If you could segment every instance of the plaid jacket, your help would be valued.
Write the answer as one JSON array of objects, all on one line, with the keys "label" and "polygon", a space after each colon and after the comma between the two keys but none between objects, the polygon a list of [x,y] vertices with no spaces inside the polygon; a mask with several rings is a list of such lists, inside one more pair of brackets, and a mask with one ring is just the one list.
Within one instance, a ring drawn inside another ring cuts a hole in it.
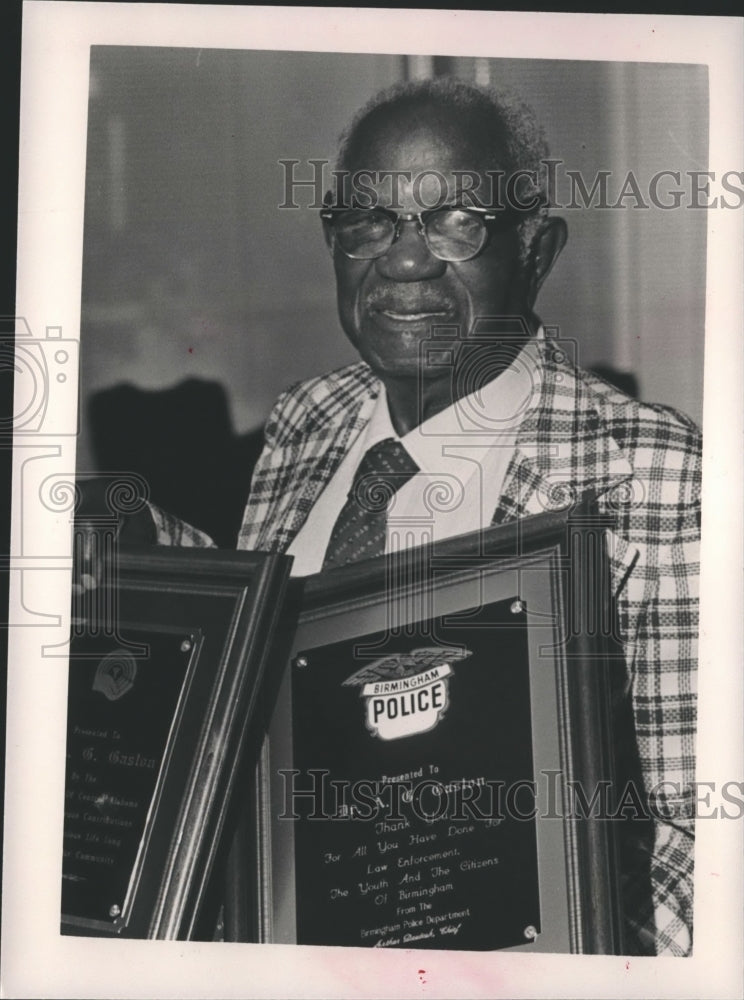
[{"label": "plaid jacket", "polygon": [[[493,525],[566,505],[566,500],[590,490],[597,496],[601,513],[612,514],[616,528],[609,533],[608,546],[646,801],[654,816],[652,845],[645,863],[652,884],[652,901],[639,884],[625,886],[625,910],[636,939],[633,949],[648,953],[683,955],[691,951],[693,868],[695,697],[699,556],[700,436],[694,423],[669,407],[638,403],[597,377],[571,365],[548,340],[540,346],[543,385],[524,415]],[[362,362],[294,386],[279,398],[267,423],[265,448],[254,473],[238,548],[285,552],[363,425],[358,416],[363,403],[379,391],[379,382]],[[159,540],[163,544],[208,545],[205,536],[156,512]]]}]

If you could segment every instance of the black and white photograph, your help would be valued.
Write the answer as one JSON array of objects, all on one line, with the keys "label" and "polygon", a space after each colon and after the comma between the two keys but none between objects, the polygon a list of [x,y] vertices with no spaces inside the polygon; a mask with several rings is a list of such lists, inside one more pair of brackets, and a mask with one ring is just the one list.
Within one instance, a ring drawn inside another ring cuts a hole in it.
[{"label": "black and white photograph", "polygon": [[[741,767],[740,482],[742,265],[741,56],[736,19],[302,8],[228,8],[31,2],[24,5],[10,635],[4,926],[8,996],[176,995],[239,996],[536,996],[611,995],[735,996],[740,937]],[[60,975],[28,969],[42,941]]]}]

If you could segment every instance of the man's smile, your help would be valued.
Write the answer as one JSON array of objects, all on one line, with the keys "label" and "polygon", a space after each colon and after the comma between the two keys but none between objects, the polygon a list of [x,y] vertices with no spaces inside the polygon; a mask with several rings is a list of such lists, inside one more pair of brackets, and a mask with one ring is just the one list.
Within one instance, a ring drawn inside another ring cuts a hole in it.
[{"label": "man's smile", "polygon": [[432,327],[453,322],[458,312],[452,307],[439,306],[435,308],[430,306],[387,305],[374,308],[369,312],[369,318],[380,335],[391,335],[404,338],[407,334],[418,338],[431,335]]},{"label": "man's smile", "polygon": [[399,325],[404,327],[450,319],[456,315],[457,306],[450,296],[434,290],[412,285],[407,286],[378,288],[367,297],[366,306],[369,313],[378,323]]},{"label": "man's smile", "polygon": [[448,310],[428,310],[422,311],[408,310],[382,309],[380,310],[374,310],[382,315],[397,321],[406,322],[415,322],[431,318],[447,316]]}]

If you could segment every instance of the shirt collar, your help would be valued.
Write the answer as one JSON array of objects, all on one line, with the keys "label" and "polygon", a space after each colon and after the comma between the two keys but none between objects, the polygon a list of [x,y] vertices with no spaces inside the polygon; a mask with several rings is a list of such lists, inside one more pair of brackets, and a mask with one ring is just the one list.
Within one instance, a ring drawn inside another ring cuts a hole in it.
[{"label": "shirt collar", "polygon": [[440,470],[444,445],[452,444],[462,453],[471,447],[482,455],[483,448],[496,443],[503,446],[515,441],[524,413],[532,406],[540,391],[540,369],[535,339],[541,339],[542,327],[537,337],[527,342],[509,367],[493,379],[414,428],[401,438],[395,431],[390,417],[386,391],[383,384],[374,405],[365,435],[364,450],[387,438],[399,440],[423,472],[435,473]]}]

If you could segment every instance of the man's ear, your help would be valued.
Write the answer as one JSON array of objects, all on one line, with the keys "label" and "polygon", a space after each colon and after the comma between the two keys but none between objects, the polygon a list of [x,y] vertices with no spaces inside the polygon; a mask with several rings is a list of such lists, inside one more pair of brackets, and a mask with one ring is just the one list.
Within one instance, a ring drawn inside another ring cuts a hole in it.
[{"label": "man's ear", "polygon": [[559,217],[549,217],[534,241],[530,256],[529,266],[530,270],[528,290],[528,297],[530,308],[533,306],[541,287],[566,243],[568,233],[565,220]]}]

